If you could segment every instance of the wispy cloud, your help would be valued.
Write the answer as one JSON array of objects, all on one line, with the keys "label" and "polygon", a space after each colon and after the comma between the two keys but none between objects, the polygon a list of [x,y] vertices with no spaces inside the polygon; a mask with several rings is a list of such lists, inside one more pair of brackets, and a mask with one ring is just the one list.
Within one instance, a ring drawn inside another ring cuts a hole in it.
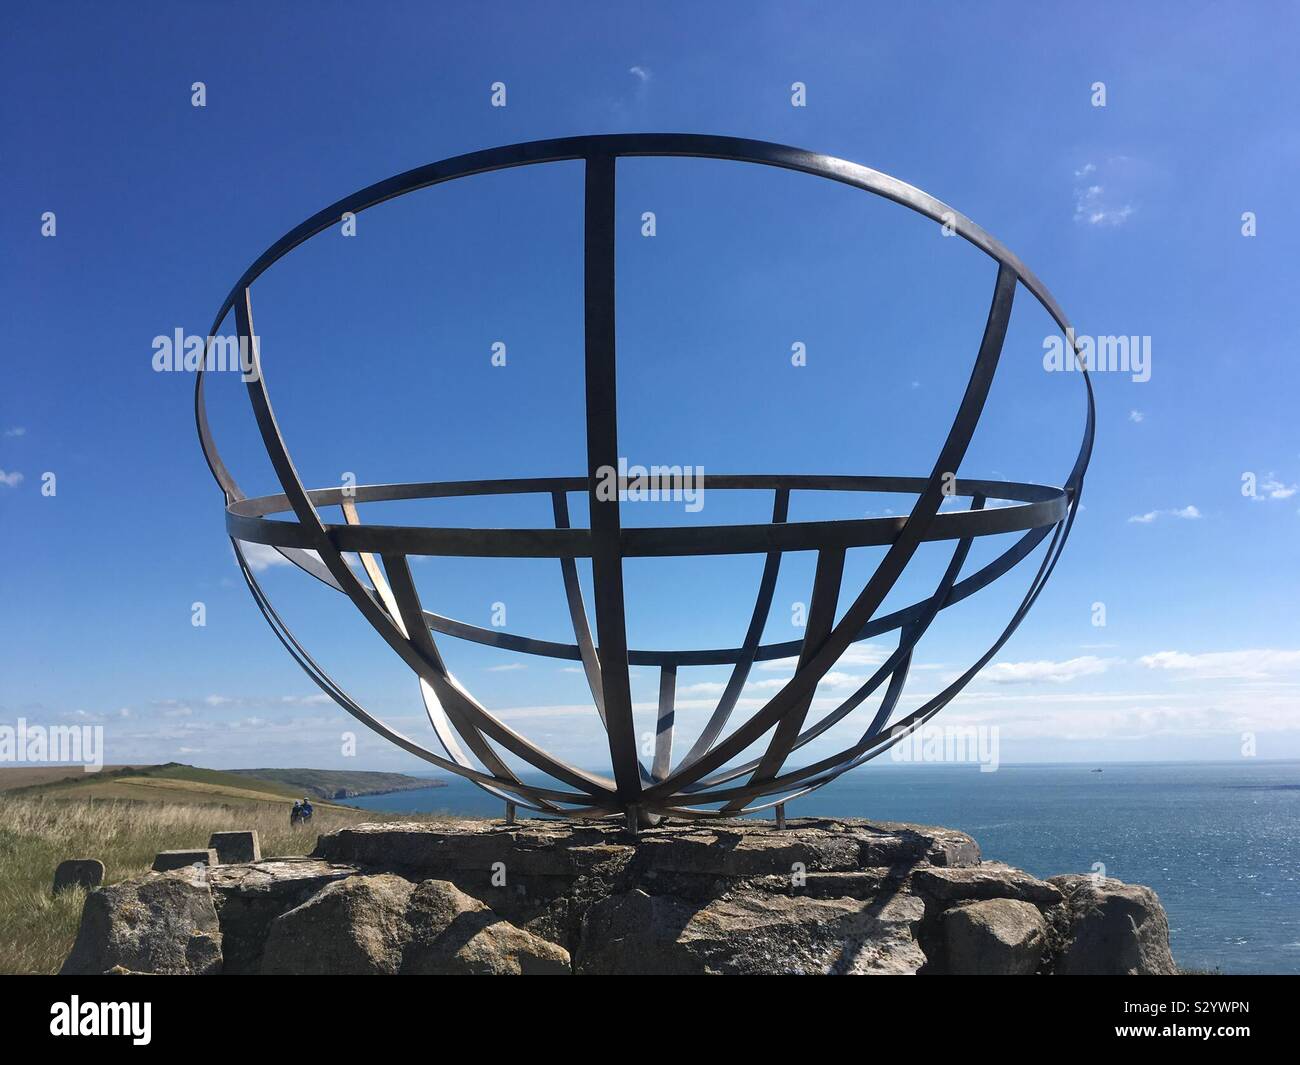
[{"label": "wispy cloud", "polygon": [[677,696],[710,695],[720,695],[725,689],[725,684],[719,681],[715,682],[709,681],[707,682],[698,682],[678,687],[676,691]]},{"label": "wispy cloud", "polygon": [[522,663],[508,663],[487,667],[487,672],[512,672],[526,669],[526,664]]},{"label": "wispy cloud", "polygon": [[1284,501],[1294,496],[1300,488],[1296,483],[1287,484],[1278,479],[1275,474],[1271,472],[1257,483],[1256,494],[1250,498],[1257,502]]},{"label": "wispy cloud", "polygon": [[1136,209],[1133,204],[1116,197],[1099,179],[1099,170],[1097,164],[1089,162],[1074,172],[1075,183],[1074,196],[1075,205],[1074,218],[1076,222],[1093,226],[1120,226],[1134,214]]},{"label": "wispy cloud", "polygon": [[1064,683],[1079,677],[1106,672],[1113,660],[1088,655],[1057,662],[1048,660],[1017,662],[1000,662],[987,667],[983,674],[986,679],[999,684],[1013,684],[1039,682]]},{"label": "wispy cloud", "polygon": [[1136,423],[1144,422],[1145,416],[1144,412],[1134,409],[1129,411],[1129,421]]},{"label": "wispy cloud", "polygon": [[1151,524],[1163,515],[1184,520],[1197,520],[1203,516],[1197,507],[1190,504],[1184,507],[1165,510],[1154,510],[1132,516],[1128,519],[1128,523]]},{"label": "wispy cloud", "polygon": [[25,427],[15,426],[5,430],[4,435],[7,438],[13,438],[25,436],[27,431]]},{"label": "wispy cloud", "polygon": [[0,468],[0,483],[8,487],[17,487],[24,479],[24,475],[20,472],[7,472]]},{"label": "wispy cloud", "polygon": [[275,547],[262,544],[240,541],[241,550],[248,565],[255,572],[262,572],[273,566],[292,565]]},{"label": "wispy cloud", "polygon": [[1140,657],[1139,662],[1150,669],[1168,671],[1185,677],[1199,679],[1226,679],[1230,678],[1259,679],[1300,671],[1300,650],[1248,649],[1238,651],[1192,654],[1174,651],[1164,651]]}]

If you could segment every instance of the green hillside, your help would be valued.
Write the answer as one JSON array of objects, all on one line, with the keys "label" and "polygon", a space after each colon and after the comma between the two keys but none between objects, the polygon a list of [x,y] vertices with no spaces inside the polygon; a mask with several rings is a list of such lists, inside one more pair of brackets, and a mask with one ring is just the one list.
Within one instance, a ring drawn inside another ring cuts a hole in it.
[{"label": "green hillside", "polygon": [[308,795],[323,799],[339,799],[362,795],[376,794],[443,786],[444,781],[413,777],[401,773],[297,768],[256,768],[229,771],[230,774],[243,776],[287,787],[296,796]]}]

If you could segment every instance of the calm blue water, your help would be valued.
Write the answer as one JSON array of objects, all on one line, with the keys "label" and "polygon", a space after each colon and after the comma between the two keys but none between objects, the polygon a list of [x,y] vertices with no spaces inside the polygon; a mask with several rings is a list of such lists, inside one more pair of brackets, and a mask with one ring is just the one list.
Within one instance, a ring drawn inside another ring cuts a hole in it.
[{"label": "calm blue water", "polygon": [[[1042,877],[1064,872],[1090,872],[1099,861],[1109,876],[1154,887],[1168,911],[1174,956],[1180,965],[1236,973],[1300,973],[1300,762],[1245,762],[1226,764],[1108,764],[1100,774],[1085,765],[1004,766],[990,774],[969,766],[869,765],[790,806],[790,815],[858,816],[950,826],[968,832],[980,843],[985,857],[1004,861]],[[390,811],[440,811],[500,817],[503,805],[468,782],[451,779],[445,787],[349,800],[354,807]]]}]

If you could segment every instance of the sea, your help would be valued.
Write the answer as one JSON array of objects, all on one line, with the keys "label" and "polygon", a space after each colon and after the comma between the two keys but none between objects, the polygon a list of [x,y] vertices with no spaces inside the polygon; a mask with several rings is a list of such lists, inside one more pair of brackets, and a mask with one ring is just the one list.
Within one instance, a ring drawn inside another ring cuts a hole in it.
[{"label": "sea", "polygon": [[[1003,861],[1040,877],[1069,872],[1097,873],[1154,888],[1168,912],[1174,958],[1182,968],[1237,974],[1300,974],[1300,762],[1242,760],[1230,763],[1143,763],[1002,765],[994,772],[980,772],[977,766],[872,763],[843,776],[821,790],[789,804],[788,816],[849,816],[947,826],[963,830],[978,840],[985,858]],[[442,786],[348,800],[355,807],[393,812],[439,812],[500,817],[503,803],[458,777]]]}]

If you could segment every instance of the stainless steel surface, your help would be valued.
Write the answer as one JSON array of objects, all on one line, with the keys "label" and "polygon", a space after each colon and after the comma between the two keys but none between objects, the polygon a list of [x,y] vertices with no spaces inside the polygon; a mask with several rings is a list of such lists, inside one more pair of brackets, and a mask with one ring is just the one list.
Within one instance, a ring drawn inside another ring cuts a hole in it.
[{"label": "stainless steel surface", "polygon": [[[373,185],[322,210],[275,243],[243,274],[219,309],[212,335],[233,309],[239,337],[252,347],[251,285],[272,263],[340,218],[422,187],[500,169],[563,160],[584,161],[587,476],[358,486],[307,490],[300,480],[277,424],[262,366],[247,386],[257,424],[282,492],[257,498],[246,497],[220,457],[208,423],[202,369],[195,384],[196,421],[201,447],[226,502],[226,528],[254,600],[281,642],[317,685],[354,717],[411,754],[472,781],[506,802],[508,819],[516,807],[573,817],[621,817],[633,832],[665,815],[690,819],[770,809],[785,823],[785,804],[875,756],[942,710],[1015,631],[1050,577],[1076,515],[1096,427],[1092,385],[1080,359],[1087,409],[1080,450],[1062,487],[961,478],[952,487],[969,509],[939,512],[946,480],[959,470],[994,377],[1018,287],[1036,298],[1068,338],[1069,322],[1041,282],[985,231],[925,192],[867,167],[788,147],[732,138],[671,134],[570,138],[509,146],[434,163]],[[770,524],[624,529],[619,501],[597,496],[597,471],[618,463],[614,268],[617,159],[636,156],[708,157],[779,167],[830,179],[879,195],[950,227],[997,262],[997,275],[984,334],[957,414],[929,476],[709,475],[704,490],[773,492]],[[273,609],[241,549],[249,542],[275,547],[289,562],[346,596],[417,677],[430,723],[446,757],[389,727],[358,704],[321,669]],[[581,664],[608,747],[612,778],[589,772],[550,755],[485,708],[448,672],[436,642],[437,635]],[[742,553],[766,556],[750,622],[739,647],[668,650],[628,648],[623,583],[623,559]],[[556,558],[575,642],[548,641],[468,624],[425,609],[410,574],[409,557],[418,555]],[[897,719],[915,646],[941,610],[980,591],[1045,544],[1033,581],[1005,629],[975,664],[941,692]],[[362,522],[359,506],[370,502],[528,493],[551,496],[554,528],[486,530],[375,525]],[[762,644],[783,553],[816,550],[818,559],[804,639]],[[790,493],[802,490],[901,493],[916,497],[906,517],[788,522]],[[678,670],[698,665],[731,665],[730,679],[695,743],[673,765]],[[869,679],[836,708],[809,722],[818,685],[853,643],[896,632],[898,645]],[[932,595],[882,616],[878,610],[921,544],[953,540],[951,560]],[[884,684],[886,693],[856,743],[809,764],[787,769],[791,755],[852,714]],[[629,667],[658,666],[660,686],[652,755],[643,763],[633,723]],[[797,657],[795,675],[761,707],[727,732],[754,664]],[[887,548],[874,573],[836,622],[846,550],[870,544]],[[959,580],[974,538],[1002,533],[1024,534],[992,561]],[[577,559],[591,559],[595,638],[578,578]],[[590,528],[572,528],[567,495],[588,493]],[[508,752],[553,783],[524,780],[505,763]],[[767,737],[761,756],[739,765],[734,760]],[[339,506],[342,521],[327,523],[320,511]],[[356,552],[364,579],[343,558]],[[989,509],[987,499],[1016,501]]]}]

